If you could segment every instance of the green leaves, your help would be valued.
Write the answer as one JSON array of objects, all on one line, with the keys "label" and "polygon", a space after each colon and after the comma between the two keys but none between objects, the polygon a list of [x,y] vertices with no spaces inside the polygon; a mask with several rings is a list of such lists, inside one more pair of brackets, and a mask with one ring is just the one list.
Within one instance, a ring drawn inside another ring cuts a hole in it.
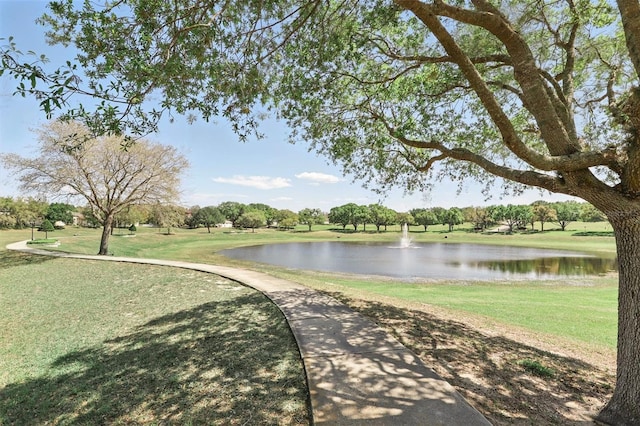
[{"label": "green leaves", "polygon": [[[12,70],[19,81],[17,94],[38,96],[46,116],[65,108],[63,118],[84,121],[95,133],[142,134],[155,131],[163,114],[179,113],[208,120],[220,115],[228,118],[240,140],[259,135],[259,123],[265,111],[273,111],[292,128],[292,140],[305,140],[313,149],[342,165],[345,171],[381,190],[397,185],[411,190],[427,188],[425,173],[431,178],[475,178],[490,183],[489,172],[518,182],[560,189],[559,181],[551,185],[550,175],[536,174],[542,157],[584,148],[593,152],[620,140],[624,129],[606,124],[611,107],[633,82],[629,57],[624,55],[623,33],[613,31],[619,20],[606,0],[545,3],[515,0],[503,4],[503,13],[488,21],[483,11],[466,2],[423,4],[441,25],[437,37],[432,23],[419,10],[403,10],[404,3],[373,0],[351,3],[270,0],[245,2],[130,0],[78,6],[69,0],[54,2],[40,21],[48,26],[50,42],[74,45],[79,53],[74,63],[52,73],[15,61],[16,51],[3,56],[3,70]],[[75,93],[91,97],[91,102],[66,104]],[[457,166],[454,160],[470,161],[470,166]],[[452,40],[448,45],[441,44],[443,37]],[[155,108],[149,99],[160,99]]]}]

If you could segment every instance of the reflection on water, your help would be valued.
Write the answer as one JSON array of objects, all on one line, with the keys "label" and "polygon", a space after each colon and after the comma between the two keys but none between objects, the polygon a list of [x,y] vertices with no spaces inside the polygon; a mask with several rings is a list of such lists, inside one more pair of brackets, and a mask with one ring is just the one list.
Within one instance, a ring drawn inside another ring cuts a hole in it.
[{"label": "reflection on water", "polygon": [[608,272],[617,270],[617,263],[615,259],[605,259],[594,257],[553,257],[551,258],[521,259],[520,260],[480,261],[474,263],[470,262],[467,266],[473,268],[486,268],[493,271],[498,271],[510,274],[533,274],[537,276],[543,275],[562,276],[600,275]]},{"label": "reflection on water", "polygon": [[438,279],[462,279],[467,280],[551,278],[603,274],[617,269],[616,260],[592,257],[578,252],[470,244],[415,244],[408,248],[378,243],[316,242],[312,243],[291,243],[256,246],[226,250],[222,253],[233,258],[267,263],[290,268],[371,275],[380,275],[405,279],[433,278]]}]

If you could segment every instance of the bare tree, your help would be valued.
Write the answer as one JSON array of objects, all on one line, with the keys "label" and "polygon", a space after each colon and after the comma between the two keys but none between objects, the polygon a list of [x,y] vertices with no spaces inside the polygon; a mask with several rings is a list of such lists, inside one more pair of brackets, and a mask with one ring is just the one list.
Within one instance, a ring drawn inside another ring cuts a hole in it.
[{"label": "bare tree", "polygon": [[47,193],[54,196],[62,194],[83,197],[88,203],[92,212],[103,227],[98,255],[108,254],[108,243],[115,216],[129,206],[142,203],[162,203],[175,202],[179,192],[181,174],[188,166],[188,160],[173,147],[142,140],[128,147],[120,136],[106,136],[94,137],[86,127],[74,122],[55,121],[47,124],[38,131],[39,153],[35,158],[25,158],[12,153],[1,157],[3,164],[18,176],[21,190],[28,192]]}]

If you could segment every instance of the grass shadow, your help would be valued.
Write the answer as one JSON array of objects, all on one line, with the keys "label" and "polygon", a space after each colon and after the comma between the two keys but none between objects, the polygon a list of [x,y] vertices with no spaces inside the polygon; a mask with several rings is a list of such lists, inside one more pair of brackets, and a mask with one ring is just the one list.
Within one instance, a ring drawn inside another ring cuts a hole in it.
[{"label": "grass shadow", "polygon": [[10,250],[2,250],[0,253],[0,269],[6,269],[14,267],[41,264],[55,259],[54,257],[38,255],[22,252]]},{"label": "grass shadow", "polygon": [[[48,374],[19,383],[11,383],[0,390],[0,424],[38,425],[43,424],[137,424],[142,423],[165,424],[309,424],[308,395],[300,358],[286,322],[276,307],[259,294],[238,297],[231,301],[212,302],[150,321],[127,334],[86,349],[69,353],[55,360]],[[289,341],[291,347],[282,347],[282,341]]]},{"label": "grass shadow", "polygon": [[606,237],[615,237],[615,235],[613,231],[578,231],[580,232],[575,232],[570,235],[575,236],[584,236],[591,237],[589,236]]},{"label": "grass shadow", "polygon": [[[351,299],[340,292],[329,294],[379,324],[415,353],[429,366],[452,385],[494,425],[535,424],[578,425],[593,424],[591,419],[610,397],[615,379],[613,375],[579,360],[557,355],[499,336],[489,336],[458,322],[444,320],[426,312],[401,308],[378,302]],[[542,376],[526,367],[534,363],[555,372],[552,376]]]}]

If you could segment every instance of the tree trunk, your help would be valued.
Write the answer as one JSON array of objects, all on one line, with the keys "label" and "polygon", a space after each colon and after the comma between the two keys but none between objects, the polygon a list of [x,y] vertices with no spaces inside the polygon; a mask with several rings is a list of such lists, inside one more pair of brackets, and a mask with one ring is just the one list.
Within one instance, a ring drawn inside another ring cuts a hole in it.
[{"label": "tree trunk", "polygon": [[113,223],[113,216],[107,216],[103,224],[103,228],[98,255],[108,255],[108,250],[109,238],[111,234]]},{"label": "tree trunk", "polygon": [[627,214],[623,219],[617,220],[612,215],[608,215],[612,225],[616,239],[619,271],[618,320],[617,374],[616,386],[612,398],[595,419],[601,422],[613,425],[640,425],[640,419],[640,216]]}]

